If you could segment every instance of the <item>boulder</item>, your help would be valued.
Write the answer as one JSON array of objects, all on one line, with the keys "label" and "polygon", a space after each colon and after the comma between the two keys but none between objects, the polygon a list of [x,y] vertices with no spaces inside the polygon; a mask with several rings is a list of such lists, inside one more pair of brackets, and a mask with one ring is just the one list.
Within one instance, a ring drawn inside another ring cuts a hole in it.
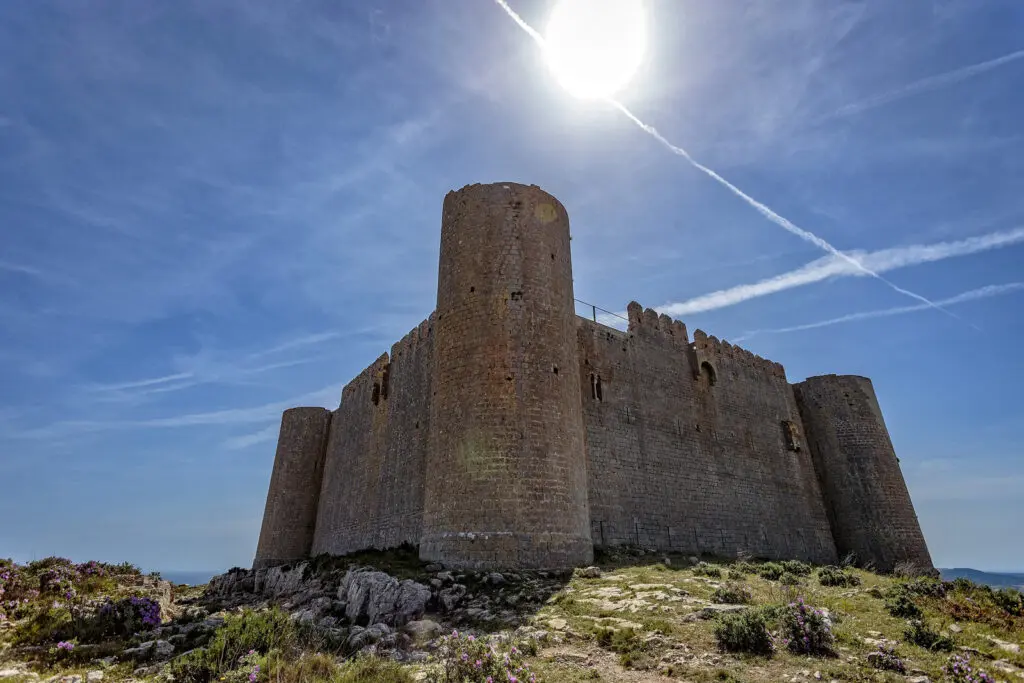
[{"label": "boulder", "polygon": [[597,566],[587,566],[589,567],[575,569],[575,575],[581,578],[593,579],[601,577],[602,571]]},{"label": "boulder", "polygon": [[167,659],[171,657],[174,651],[174,645],[167,641],[163,640],[145,641],[137,647],[124,650],[122,654],[126,657],[137,660],[155,660],[159,661]]},{"label": "boulder", "polygon": [[403,630],[411,636],[416,643],[421,644],[427,642],[440,635],[443,629],[437,622],[429,619],[422,619],[409,622],[405,625]]},{"label": "boulder", "polygon": [[104,679],[104,672],[100,670],[92,670],[87,672],[85,681],[88,683],[98,683]]},{"label": "boulder", "polygon": [[438,595],[438,599],[443,611],[448,612],[452,611],[466,594],[467,590],[465,585],[459,584],[455,584],[450,587],[442,590]]},{"label": "boulder", "polygon": [[352,623],[373,625],[378,623],[399,626],[403,625],[422,616],[431,595],[430,589],[424,585],[408,579],[401,581],[383,572],[363,569],[352,569],[347,572],[338,588],[338,598],[345,603],[345,615]]}]

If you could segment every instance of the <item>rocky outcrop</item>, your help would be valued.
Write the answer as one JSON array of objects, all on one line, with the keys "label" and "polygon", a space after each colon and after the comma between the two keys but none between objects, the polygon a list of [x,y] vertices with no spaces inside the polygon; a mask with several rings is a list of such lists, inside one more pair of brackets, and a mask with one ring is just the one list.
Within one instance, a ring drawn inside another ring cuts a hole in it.
[{"label": "rocky outcrop", "polygon": [[338,599],[345,603],[345,616],[356,625],[373,624],[387,624],[393,626],[401,626],[420,617],[425,613],[428,602],[431,598],[431,590],[427,586],[408,579],[401,581],[383,572],[368,570],[349,570],[345,575],[338,589]]}]

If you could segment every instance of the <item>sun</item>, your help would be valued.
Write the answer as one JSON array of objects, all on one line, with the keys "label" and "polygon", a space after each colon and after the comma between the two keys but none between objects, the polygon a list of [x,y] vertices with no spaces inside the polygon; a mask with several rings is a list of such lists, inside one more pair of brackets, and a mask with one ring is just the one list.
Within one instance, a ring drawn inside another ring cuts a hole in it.
[{"label": "sun", "polygon": [[579,98],[592,99],[610,97],[627,84],[641,64],[646,46],[646,19],[641,0],[559,0],[550,15],[544,40],[547,61],[556,78],[569,93]]}]

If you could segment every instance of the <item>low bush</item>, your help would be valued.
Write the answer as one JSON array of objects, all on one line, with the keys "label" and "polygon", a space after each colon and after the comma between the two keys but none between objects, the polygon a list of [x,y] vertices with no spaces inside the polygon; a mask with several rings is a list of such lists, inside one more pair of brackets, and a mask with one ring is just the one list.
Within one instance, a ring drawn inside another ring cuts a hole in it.
[{"label": "low bush", "polygon": [[1020,616],[1024,615],[1024,595],[1019,591],[1013,588],[1005,588],[999,590],[993,591],[992,596],[993,602],[1009,614],[1015,616]]},{"label": "low bush", "polygon": [[741,574],[750,574],[755,573],[756,568],[755,565],[748,561],[738,561],[731,566],[731,570]]},{"label": "low bush", "polygon": [[[946,584],[939,580],[929,577],[920,577],[900,584],[903,590],[910,595],[918,597],[926,597],[941,598],[945,597],[948,591],[948,585],[957,586],[956,581],[951,584]],[[964,579],[968,591],[975,589],[976,585],[968,580]]]},{"label": "low bush", "polygon": [[784,571],[799,576],[809,576],[812,570],[811,565],[805,562],[797,560],[787,560],[780,563]]},{"label": "low bush", "polygon": [[932,629],[923,620],[915,619],[909,623],[904,632],[905,641],[931,651],[940,651],[947,652],[952,651],[954,644],[953,640],[947,636],[942,635]]},{"label": "low bush", "polygon": [[[391,660],[374,657],[359,657],[346,663],[339,667],[337,675],[331,683],[413,683],[414,680],[409,672],[399,664]],[[306,683],[309,679],[295,679],[295,683]]]},{"label": "low bush", "polygon": [[888,597],[885,604],[888,611],[894,617],[909,619],[919,619],[923,616],[920,608],[906,592],[901,590],[895,592]]},{"label": "low bush", "polygon": [[774,645],[764,615],[760,610],[748,610],[742,612],[726,614],[718,618],[714,626],[714,634],[720,649],[726,652],[739,653],[747,653],[765,656],[771,656],[774,651]]},{"label": "low bush", "polygon": [[766,580],[778,580],[784,572],[782,565],[774,562],[768,562],[757,566],[756,571],[757,575]]},{"label": "low bush", "polygon": [[749,604],[752,598],[752,594],[749,588],[742,584],[729,582],[715,590],[712,595],[712,600],[717,603],[724,604]]},{"label": "low bush", "polygon": [[834,566],[825,566],[818,570],[818,578],[819,582],[822,586],[843,587],[856,586],[860,584],[860,577],[850,571]]},{"label": "low bush", "polygon": [[722,575],[721,570],[718,566],[702,561],[696,564],[693,568],[693,574],[715,578],[720,578]]},{"label": "low bush", "polygon": [[801,597],[782,610],[779,620],[780,632],[783,642],[792,653],[810,655],[830,655],[834,653],[835,639],[829,622],[823,610],[808,605]]},{"label": "low bush", "polygon": [[801,581],[799,576],[790,572],[786,571],[779,577],[779,581],[782,585],[791,586],[795,586],[800,585]]},{"label": "low bush", "polygon": [[235,669],[242,658],[254,655],[264,655],[273,650],[288,652],[297,641],[296,627],[285,612],[275,608],[261,611],[245,610],[238,614],[229,615],[223,627],[218,630],[207,647],[198,649],[172,660],[168,669],[177,683],[207,683],[223,673]]}]

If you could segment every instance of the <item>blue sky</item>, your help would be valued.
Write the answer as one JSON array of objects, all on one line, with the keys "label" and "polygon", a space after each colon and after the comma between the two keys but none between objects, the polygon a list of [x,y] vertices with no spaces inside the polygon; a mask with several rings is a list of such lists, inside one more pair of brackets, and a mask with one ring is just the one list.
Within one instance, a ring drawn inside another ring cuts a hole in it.
[{"label": "blue sky", "polygon": [[[484,0],[413,0],[373,3],[192,0],[180,2],[0,3],[0,554],[24,560],[51,554],[140,564],[148,569],[220,569],[252,562],[282,409],[296,404],[337,406],[342,386],[434,308],[441,201],[446,191],[474,182],[513,181],[538,184],[562,200],[571,215],[576,296],[618,312],[633,298],[784,364],[791,382],[832,371],[872,377],[936,564],[1024,571],[1024,361],[1020,352],[1024,320],[1024,5],[1016,0],[842,0],[648,1],[653,21],[647,60],[620,99],[638,118],[780,216],[853,254],[899,287],[947,304],[956,319],[903,295],[781,228],[607,105],[573,100],[553,80],[537,47],[495,3]],[[527,22],[543,28],[548,0],[511,2]]]}]

